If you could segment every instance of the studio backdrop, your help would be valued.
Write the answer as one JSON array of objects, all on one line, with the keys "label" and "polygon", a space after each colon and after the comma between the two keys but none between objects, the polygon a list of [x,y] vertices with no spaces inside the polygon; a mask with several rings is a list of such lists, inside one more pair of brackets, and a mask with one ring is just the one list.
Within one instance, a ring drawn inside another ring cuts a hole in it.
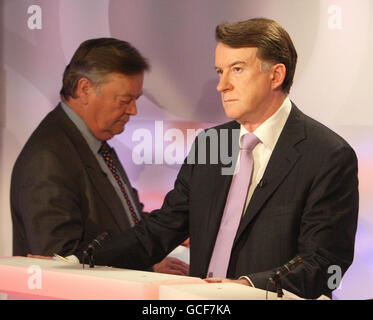
[{"label": "studio backdrop", "polygon": [[359,161],[360,208],[354,261],[333,297],[343,299],[356,299],[373,298],[373,107],[371,100],[373,60],[373,1],[366,0],[178,0],[2,0],[0,6],[0,256],[12,256],[12,228],[9,204],[10,175],[16,158],[27,139],[43,117],[58,104],[64,68],[80,43],[88,38],[113,37],[131,42],[150,61],[151,71],[145,75],[144,93],[138,102],[138,115],[131,118],[123,133],[110,141],[118,153],[133,185],[137,188],[147,211],[161,207],[164,196],[172,187],[179,168],[198,130],[228,121],[226,117],[216,88],[218,77],[214,70],[215,28],[220,22],[242,20],[255,17],[266,17],[276,20],[283,25],[293,39],[299,58],[290,98],[307,114],[325,124],[345,138],[356,151]]}]

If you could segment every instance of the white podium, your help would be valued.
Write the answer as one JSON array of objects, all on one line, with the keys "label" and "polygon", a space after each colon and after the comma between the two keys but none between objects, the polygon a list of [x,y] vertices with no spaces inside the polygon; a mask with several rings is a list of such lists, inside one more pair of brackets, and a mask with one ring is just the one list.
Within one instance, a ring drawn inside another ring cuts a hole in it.
[{"label": "white podium", "polygon": [[89,268],[87,264],[83,270],[81,264],[71,264],[61,261],[40,259],[21,257],[10,257],[8,258],[0,258],[0,292],[8,294],[8,299],[67,299],[90,300],[97,299],[102,300],[106,299],[135,300],[159,299],[159,286],[162,284],[189,284],[206,283],[198,278],[132,270],[102,267]]},{"label": "white podium", "polygon": [[[9,299],[44,299],[95,300],[226,300],[273,300],[278,298],[275,293],[234,283],[208,283],[199,278],[140,271],[99,266],[94,268],[89,268],[88,264],[83,270],[81,264],[72,264],[61,261],[20,257],[11,257],[7,258],[0,258],[0,293],[6,293]],[[297,300],[302,299],[284,289],[284,295],[283,300]]]},{"label": "white podium", "polygon": [[[172,285],[164,284],[160,285],[159,290],[159,299],[162,300],[277,300],[277,294],[273,292],[268,292],[264,290],[234,283],[213,283],[209,284],[203,283],[205,284],[186,284],[182,285],[176,284]],[[282,300],[304,300],[299,297],[283,289],[284,295]]]}]

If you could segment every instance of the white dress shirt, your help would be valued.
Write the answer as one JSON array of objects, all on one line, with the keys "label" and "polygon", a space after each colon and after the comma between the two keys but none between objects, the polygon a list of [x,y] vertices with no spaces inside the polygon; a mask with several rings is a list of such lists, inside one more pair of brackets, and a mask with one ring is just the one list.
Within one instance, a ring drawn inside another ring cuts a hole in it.
[{"label": "white dress shirt", "polygon": [[[263,176],[268,163],[280,135],[291,111],[292,105],[290,100],[287,96],[280,108],[269,118],[260,125],[253,133],[255,135],[259,138],[260,142],[255,147],[252,152],[253,154],[253,166],[252,179],[249,188],[243,213],[244,214],[250,201],[255,189],[260,182]],[[248,132],[242,124],[240,130],[240,143],[241,141],[241,137]],[[252,281],[246,276],[241,276],[240,279],[245,278],[254,287]],[[237,165],[239,163],[240,151],[239,152],[237,161]]]},{"label": "white dress shirt", "polygon": [[[244,209],[245,212],[256,187],[259,183],[263,176],[268,163],[279,137],[288,118],[292,107],[290,99],[287,97],[279,109],[269,118],[258,127],[253,133],[255,135],[259,138],[260,142],[255,147],[252,152],[253,154],[253,168],[252,179],[249,188]],[[242,124],[240,130],[240,143],[241,141],[241,137],[248,132]],[[240,162],[238,157],[237,164]],[[238,156],[240,158],[240,150]]]}]

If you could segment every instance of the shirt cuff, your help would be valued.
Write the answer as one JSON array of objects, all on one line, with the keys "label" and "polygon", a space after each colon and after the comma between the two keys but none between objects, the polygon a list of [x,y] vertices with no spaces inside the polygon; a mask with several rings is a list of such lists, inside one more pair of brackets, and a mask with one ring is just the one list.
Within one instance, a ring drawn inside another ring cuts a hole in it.
[{"label": "shirt cuff", "polygon": [[250,284],[251,286],[255,288],[254,284],[252,282],[249,277],[245,276],[241,276],[240,278],[239,276],[239,279],[243,279],[243,278],[247,280]]}]

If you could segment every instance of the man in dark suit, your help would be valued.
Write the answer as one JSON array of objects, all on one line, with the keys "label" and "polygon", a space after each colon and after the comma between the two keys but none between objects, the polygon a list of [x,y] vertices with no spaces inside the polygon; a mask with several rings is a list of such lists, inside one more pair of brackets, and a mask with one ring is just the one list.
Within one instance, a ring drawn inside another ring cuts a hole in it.
[{"label": "man in dark suit", "polygon": [[[132,230],[102,242],[102,248],[95,253],[95,261],[100,264],[131,268],[140,268],[158,262],[179,243],[190,235],[190,276],[208,277],[210,282],[232,281],[265,289],[275,290],[274,286],[268,280],[280,267],[296,256],[300,256],[303,262],[282,280],[282,287],[304,298],[316,298],[323,294],[330,296],[334,287],[328,283],[330,267],[339,268],[343,275],[352,262],[358,210],[357,158],[352,148],[343,139],[326,127],[302,113],[288,97],[296,66],[297,54],[289,35],[277,22],[268,19],[260,18],[236,23],[219,25],[216,29],[217,42],[215,67],[220,79],[217,89],[221,94],[225,112],[233,121],[208,130],[210,140],[199,136],[178,175],[173,189],[168,193],[160,210],[154,211]],[[222,156],[232,154],[235,160],[229,165]],[[234,176],[225,174],[223,169],[234,169]],[[216,152],[220,157],[218,162],[210,161]],[[205,161],[198,161],[200,154]]]},{"label": "man in dark suit", "polygon": [[[111,38],[90,39],[82,43],[73,56],[63,75],[63,86],[61,92],[61,103],[45,117],[26,143],[14,166],[11,183],[11,208],[13,224],[13,255],[50,255],[54,253],[70,256],[74,251],[83,249],[99,235],[105,232],[115,234],[127,231],[141,220],[143,215],[143,206],[139,200],[136,190],[132,188],[129,180],[115,152],[106,142],[114,136],[121,133],[130,117],[137,114],[136,100],[142,95],[144,73],[149,67],[147,62],[136,49],[126,42]],[[154,271],[188,275],[188,266],[177,259],[169,258],[154,266]]]}]

